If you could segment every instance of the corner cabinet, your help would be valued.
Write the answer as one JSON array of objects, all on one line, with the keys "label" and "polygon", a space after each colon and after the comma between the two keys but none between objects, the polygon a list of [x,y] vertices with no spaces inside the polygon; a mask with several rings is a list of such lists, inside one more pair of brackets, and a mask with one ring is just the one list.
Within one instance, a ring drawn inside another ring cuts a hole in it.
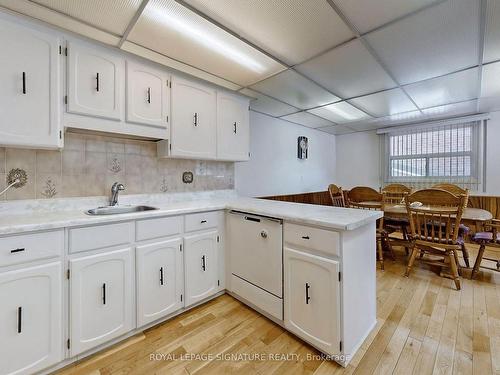
[{"label": "corner cabinet", "polygon": [[183,307],[182,299],[184,274],[183,267],[182,240],[179,237],[175,239],[139,246],[136,249],[137,287],[137,325],[139,327],[159,319]]},{"label": "corner cabinet", "polygon": [[211,231],[204,233],[191,235],[184,238],[185,248],[185,307],[189,306],[205,299],[218,292],[218,231]]},{"label": "corner cabinet", "polygon": [[59,88],[60,71],[59,38],[39,30],[26,28],[6,20],[1,16],[0,21],[0,44],[1,48],[0,61],[0,145],[11,146],[46,148],[60,148],[62,144],[60,129],[60,108],[61,98]]},{"label": "corner cabinet", "polygon": [[284,311],[285,327],[291,332],[328,354],[340,354],[341,350],[340,345],[340,299],[339,262],[326,258],[291,249],[284,248]]},{"label": "corner cabinet", "polygon": [[216,92],[214,88],[176,77],[172,78],[171,107],[172,120],[169,156],[181,158],[212,159],[216,159]]},{"label": "corner cabinet", "polygon": [[81,42],[77,43],[73,42],[68,42],[68,78],[67,82],[68,98],[68,105],[67,109],[69,113],[93,116],[108,119],[121,120],[121,104],[122,106],[121,84],[124,80],[124,59],[110,53],[105,52],[101,48]]},{"label": "corner cabinet", "polygon": [[147,125],[166,129],[168,125],[169,119],[170,92],[169,82],[170,78],[166,72],[141,64],[130,61],[127,61],[126,68],[127,95],[126,118],[127,122],[137,123],[143,125]]},{"label": "corner cabinet", "polygon": [[78,258],[70,259],[70,346],[71,356],[74,356],[128,332],[134,328],[132,316],[134,287],[132,253],[131,247],[118,250]]},{"label": "corner cabinet", "polygon": [[61,340],[63,323],[62,314],[62,271],[60,261],[47,264],[11,271],[0,274],[0,325],[0,373],[5,375],[12,374],[31,374],[48,367],[62,360],[63,349]]},{"label": "corner cabinet", "polygon": [[243,97],[224,92],[217,92],[217,159],[221,160],[240,161],[245,161],[249,159],[249,145],[250,141],[249,126],[249,100]]}]

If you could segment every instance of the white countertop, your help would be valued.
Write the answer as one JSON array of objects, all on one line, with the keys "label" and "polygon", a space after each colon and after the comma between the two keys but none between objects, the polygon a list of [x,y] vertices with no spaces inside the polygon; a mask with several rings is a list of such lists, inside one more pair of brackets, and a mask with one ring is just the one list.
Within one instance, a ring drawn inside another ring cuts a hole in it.
[{"label": "white countertop", "polygon": [[[198,199],[192,195],[183,200],[173,199],[162,202],[158,198],[152,199],[145,197],[141,203],[139,195],[134,200],[128,199],[127,204],[146,204],[156,206],[158,210],[124,214],[96,216],[91,216],[84,213],[87,209],[96,207],[90,199],[73,200],[65,199],[56,204],[53,203],[49,206],[37,206],[38,202],[32,204],[30,209],[20,209],[15,204],[3,205],[0,209],[0,235],[78,226],[157,217],[226,209],[240,211],[277,218],[296,223],[315,225],[338,230],[353,230],[374,221],[382,216],[381,212],[284,202],[242,197],[238,197],[233,194],[228,194],[224,196],[202,197]],[[83,206],[77,208],[75,202],[80,202]],[[73,206],[68,210],[63,208],[68,206]]]}]

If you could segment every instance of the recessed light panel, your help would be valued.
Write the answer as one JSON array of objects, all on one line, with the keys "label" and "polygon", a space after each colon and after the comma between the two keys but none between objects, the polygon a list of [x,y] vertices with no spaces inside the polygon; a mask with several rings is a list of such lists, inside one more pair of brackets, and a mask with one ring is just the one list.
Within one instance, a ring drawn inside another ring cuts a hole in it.
[{"label": "recessed light panel", "polygon": [[87,0],[83,1],[73,0],[31,0],[34,2],[56,11],[94,26],[98,28],[121,36],[124,32],[140,6],[142,0]]},{"label": "recessed light panel", "polygon": [[313,128],[323,127],[335,125],[335,124],[327,120],[309,113],[305,112],[296,113],[281,117],[283,119],[295,123],[305,126]]},{"label": "recessed light panel", "polygon": [[328,3],[324,0],[184,0],[202,13],[206,15],[287,63],[293,65],[301,62],[330,48],[354,37],[352,32]]},{"label": "recessed light panel", "polygon": [[374,32],[367,34],[366,38],[377,54],[401,84],[411,83],[449,73],[477,65],[479,60],[479,0],[449,0],[432,7],[423,10],[414,15],[396,22]]},{"label": "recessed light panel", "polygon": [[244,86],[265,78],[284,69],[282,65],[260,52],[173,0],[151,0],[129,35],[128,40],[180,61]]},{"label": "recessed light panel", "polygon": [[260,112],[276,117],[285,115],[299,111],[299,109],[276,100],[264,95],[248,89],[243,89],[239,91],[239,92],[252,98],[250,102],[250,108],[258,112]]},{"label": "recessed light panel", "polygon": [[336,126],[332,126],[317,128],[317,130],[325,132],[330,134],[337,135],[347,134],[355,132],[355,130],[349,127],[341,125],[334,125]]},{"label": "recessed light panel", "polygon": [[363,109],[377,117],[381,117],[409,111],[416,110],[417,108],[401,89],[397,88],[392,90],[385,91],[353,99],[349,101],[351,103]]},{"label": "recessed light panel", "polygon": [[395,87],[396,84],[369,52],[362,44],[359,40],[355,40],[332,50],[309,61],[296,67],[297,70],[317,82],[319,82],[325,87],[343,98],[349,98]]},{"label": "recessed light panel", "polygon": [[253,89],[302,109],[305,109],[330,103],[341,100],[339,98],[303,76],[292,70],[287,70],[263,81],[259,82],[251,87]]},{"label": "recessed light panel", "polygon": [[365,113],[346,102],[340,102],[329,105],[309,110],[308,112],[312,113],[336,123],[339,124],[357,121],[364,119],[372,117]]}]

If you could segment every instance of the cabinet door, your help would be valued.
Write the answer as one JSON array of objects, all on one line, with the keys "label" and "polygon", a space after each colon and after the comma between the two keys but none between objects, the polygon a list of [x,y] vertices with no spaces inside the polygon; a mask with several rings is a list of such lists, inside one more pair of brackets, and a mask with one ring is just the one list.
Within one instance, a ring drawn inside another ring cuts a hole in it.
[{"label": "cabinet door", "polygon": [[244,161],[249,159],[249,144],[250,140],[249,127],[249,101],[241,97],[222,92],[217,92],[217,159],[223,160]]},{"label": "cabinet door", "polygon": [[332,355],[340,353],[340,314],[339,281],[339,263],[333,260],[285,248],[284,261],[284,273],[285,281],[284,300],[285,310],[284,315],[286,328],[300,337],[326,353]]},{"label": "cabinet door", "polygon": [[62,360],[63,345],[62,334],[62,306],[61,297],[62,273],[60,261],[48,264],[4,273],[0,275],[0,348],[0,374],[31,374],[48,367]]},{"label": "cabinet door", "polygon": [[179,309],[183,306],[181,299],[183,284],[183,258],[181,250],[181,238],[176,238],[171,240],[140,246],[136,248],[137,270],[137,316],[138,326],[142,326],[167,315]]},{"label": "cabinet door", "polygon": [[171,151],[170,155],[176,157],[185,157],[203,159],[216,159],[216,97],[215,90],[209,87],[182,79],[175,77],[172,80],[172,105],[171,110],[172,114],[171,133]]},{"label": "cabinet door", "polygon": [[59,40],[55,37],[36,30],[32,30],[21,27],[4,20],[0,20],[0,44],[1,48],[0,59],[0,145],[7,145],[50,148],[57,148],[60,144],[59,130],[60,126],[59,104],[61,100],[59,93]]},{"label": "cabinet door", "polygon": [[217,282],[218,278],[217,239],[217,231],[211,231],[211,232],[189,236],[185,237],[185,305],[188,306],[204,299],[216,293],[218,289]]},{"label": "cabinet door", "polygon": [[170,92],[168,75],[159,70],[153,69],[147,66],[128,61],[127,62],[127,121],[162,128],[167,128],[169,112]]},{"label": "cabinet door", "polygon": [[83,44],[70,42],[68,45],[68,112],[80,114],[119,120],[121,117],[121,92],[120,81],[123,81],[123,60],[95,47],[91,47]]},{"label": "cabinet door", "polygon": [[71,277],[70,282],[70,328],[71,356],[76,355],[130,331],[133,327],[132,318],[134,285],[132,267],[132,252],[130,248],[119,250],[70,260]]}]

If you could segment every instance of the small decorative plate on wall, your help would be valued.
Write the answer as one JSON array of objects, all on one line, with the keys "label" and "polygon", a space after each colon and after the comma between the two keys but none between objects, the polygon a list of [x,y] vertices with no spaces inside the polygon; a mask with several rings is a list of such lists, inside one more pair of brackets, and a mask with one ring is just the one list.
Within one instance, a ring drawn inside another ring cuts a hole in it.
[{"label": "small decorative plate on wall", "polygon": [[185,171],[187,172],[183,172],[182,177],[182,181],[185,183],[189,184],[193,182],[193,173],[189,171]]},{"label": "small decorative plate on wall", "polygon": [[307,159],[308,155],[308,138],[304,136],[299,136],[298,138],[297,153],[297,157],[300,159]]}]

